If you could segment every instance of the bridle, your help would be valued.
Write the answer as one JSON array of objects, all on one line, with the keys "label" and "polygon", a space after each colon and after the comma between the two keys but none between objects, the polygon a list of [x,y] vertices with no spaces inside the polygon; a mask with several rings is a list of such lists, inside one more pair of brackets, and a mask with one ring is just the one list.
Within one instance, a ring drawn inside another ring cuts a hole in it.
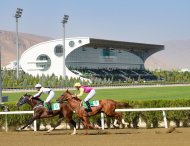
[{"label": "bridle", "polygon": [[[35,100],[33,98],[30,98],[30,95],[23,95],[20,99],[17,104],[21,105],[20,106],[26,103],[30,104],[29,103],[30,99],[32,101],[33,100]],[[41,100],[40,99],[36,99],[37,100],[39,100],[41,102],[36,104],[36,105],[32,102],[31,102],[31,106],[35,107],[43,104]]]},{"label": "bridle", "polygon": [[57,102],[62,103],[66,101],[67,101],[67,100],[72,98],[72,96],[67,96],[65,99],[65,95],[61,95],[61,99],[58,99]]},{"label": "bridle", "polygon": [[27,96],[23,95],[20,99],[18,103],[21,105],[22,105],[28,102],[29,100],[30,99],[25,97]]}]

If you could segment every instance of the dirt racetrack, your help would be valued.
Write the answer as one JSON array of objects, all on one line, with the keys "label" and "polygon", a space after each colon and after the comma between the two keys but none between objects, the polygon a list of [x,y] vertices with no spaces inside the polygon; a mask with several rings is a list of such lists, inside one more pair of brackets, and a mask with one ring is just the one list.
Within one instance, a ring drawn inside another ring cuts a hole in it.
[{"label": "dirt racetrack", "polygon": [[96,130],[90,130],[88,135],[83,135],[84,130],[79,130],[77,135],[69,135],[71,132],[71,130],[56,130],[49,134],[44,131],[32,132],[34,131],[22,131],[16,132],[18,131],[6,132],[0,131],[0,146],[190,146],[190,128],[178,128],[170,133],[164,128],[160,128],[158,129],[111,129],[102,131],[101,130],[99,134]]}]

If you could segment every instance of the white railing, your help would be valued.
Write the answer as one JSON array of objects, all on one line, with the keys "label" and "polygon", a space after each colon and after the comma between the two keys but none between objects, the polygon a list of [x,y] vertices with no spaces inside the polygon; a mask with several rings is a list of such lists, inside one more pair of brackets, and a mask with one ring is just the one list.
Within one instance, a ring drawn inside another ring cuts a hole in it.
[{"label": "white railing", "polygon": [[[165,111],[169,111],[174,110],[176,111],[181,110],[190,110],[190,107],[169,107],[167,108],[147,108],[131,109],[117,109],[114,111],[119,112],[135,112],[142,111],[140,112],[149,111],[162,111],[163,117],[165,128],[168,128],[167,120],[167,116]],[[34,111],[11,111],[7,112],[0,112],[0,115],[5,115],[5,128],[6,132],[8,131],[7,116],[7,115],[12,114],[34,114]],[[104,128],[104,113],[101,113],[101,124],[103,130]],[[37,131],[37,127],[36,120],[34,122],[34,131]]]},{"label": "white railing", "polygon": [[[14,114],[34,114],[34,111],[11,111],[7,112],[0,112],[0,115],[5,115],[5,130],[7,133],[8,129],[7,118],[7,115]],[[37,131],[37,127],[36,120],[34,122],[34,131]]]},{"label": "white railing", "polygon": [[[142,111],[140,112],[147,111],[162,111],[163,117],[165,128],[168,128],[167,119],[166,112],[164,111],[169,111],[173,110],[177,111],[178,110],[190,110],[190,107],[169,107],[167,108],[146,108],[132,109],[117,109],[114,111],[119,112],[133,112]],[[101,124],[103,130],[104,128],[104,113],[101,113]]]}]

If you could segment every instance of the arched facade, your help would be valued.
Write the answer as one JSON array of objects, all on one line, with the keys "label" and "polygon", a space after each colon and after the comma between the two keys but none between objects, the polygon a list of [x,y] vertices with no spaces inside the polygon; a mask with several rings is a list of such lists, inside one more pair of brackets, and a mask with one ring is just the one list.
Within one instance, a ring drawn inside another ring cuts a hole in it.
[{"label": "arched facade", "polygon": [[[90,68],[101,69],[105,68],[130,69],[144,69],[144,63],[147,58],[154,53],[164,49],[164,46],[160,45],[146,44],[126,42],[107,40],[96,39],[85,37],[76,37],[72,38],[66,38],[65,43],[65,55],[66,75],[69,77],[79,77],[80,74],[70,70],[77,68]],[[28,73],[34,76],[39,75],[50,75],[54,74],[57,76],[63,75],[63,51],[62,47],[63,41],[62,39],[57,39],[38,44],[31,47],[25,51],[22,55],[20,59],[20,64],[23,70]]]}]

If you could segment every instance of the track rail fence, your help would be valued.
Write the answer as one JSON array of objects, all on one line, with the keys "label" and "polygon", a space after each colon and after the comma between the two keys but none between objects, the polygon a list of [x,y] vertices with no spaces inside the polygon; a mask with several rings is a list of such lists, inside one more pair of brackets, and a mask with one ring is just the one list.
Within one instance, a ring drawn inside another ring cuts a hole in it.
[{"label": "track rail fence", "polygon": [[[0,112],[0,115],[5,115],[5,130],[7,133],[8,129],[7,116],[7,115],[14,114],[20,114],[18,115],[23,114],[34,114],[34,111],[10,111],[8,112]],[[36,120],[33,122],[34,126],[34,131],[37,131],[37,125]]]},{"label": "track rail fence", "polygon": [[[166,111],[170,111],[172,110],[176,111],[183,110],[190,110],[190,107],[167,107],[163,108],[146,108],[130,109],[117,109],[114,111],[119,112],[135,112],[142,111],[140,112],[153,111],[162,111],[164,124],[165,128],[168,128],[167,117]],[[101,122],[102,130],[104,130],[104,113],[101,113]]]},{"label": "track rail fence", "polygon": [[[167,117],[166,111],[170,111],[172,110],[176,111],[183,110],[190,110],[190,107],[167,107],[169,108],[165,107],[167,108],[146,108],[130,109],[117,109],[114,111],[119,112],[137,112],[141,111],[139,112],[154,111],[162,111],[164,124],[165,128],[168,128]],[[7,112],[0,112],[0,115],[5,115],[5,129],[6,133],[8,131],[7,116],[7,115],[14,114],[34,114],[34,111],[11,111]],[[104,113],[101,113],[101,125],[103,131],[105,127],[104,126]],[[34,131],[37,131],[37,124],[35,119],[34,124]]]}]

